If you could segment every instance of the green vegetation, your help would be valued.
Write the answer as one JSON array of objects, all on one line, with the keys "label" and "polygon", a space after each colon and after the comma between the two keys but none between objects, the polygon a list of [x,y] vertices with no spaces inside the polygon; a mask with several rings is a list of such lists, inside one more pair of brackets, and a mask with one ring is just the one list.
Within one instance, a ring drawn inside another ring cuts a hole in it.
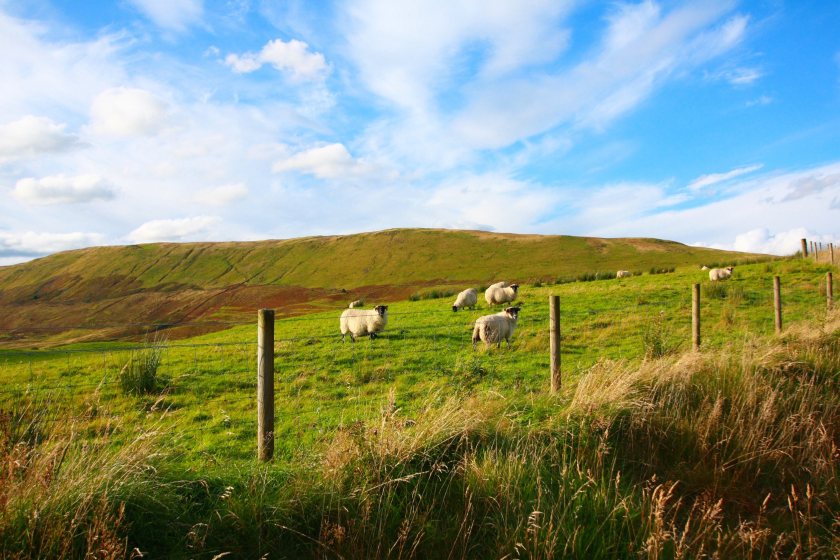
[{"label": "green vegetation", "polygon": [[[86,343],[36,352],[0,351],[0,468],[0,557],[127,557],[135,547],[150,557],[212,558],[228,552],[234,557],[415,558],[554,558],[836,557],[835,517],[840,508],[836,451],[840,422],[840,317],[826,314],[821,288],[826,268],[807,261],[788,260],[738,267],[720,297],[703,290],[703,352],[689,354],[690,285],[708,281],[706,273],[694,267],[669,274],[521,289],[522,314],[512,349],[471,351],[470,323],[488,309],[452,313],[447,300],[369,301],[390,304],[390,323],[379,339],[340,344],[337,326],[340,308],[276,322],[276,459],[266,466],[255,462],[255,324],[251,324],[172,343],[160,354],[155,391],[126,397],[120,388],[119,373],[132,356],[125,343]],[[564,384],[560,395],[548,396],[548,294],[561,296]],[[773,337],[772,275],[782,275],[787,330],[783,337]]]}]

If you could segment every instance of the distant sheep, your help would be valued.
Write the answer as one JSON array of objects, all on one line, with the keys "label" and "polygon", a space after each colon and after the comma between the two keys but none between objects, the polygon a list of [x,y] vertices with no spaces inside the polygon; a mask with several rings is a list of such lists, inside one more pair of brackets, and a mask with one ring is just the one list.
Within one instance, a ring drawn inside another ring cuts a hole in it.
[{"label": "distant sheep", "polygon": [[728,279],[731,277],[733,270],[733,266],[723,268],[714,268],[709,271],[709,277],[711,281],[715,281]]},{"label": "distant sheep", "polygon": [[381,332],[387,324],[387,312],[388,306],[380,305],[372,309],[347,309],[342,312],[340,319],[340,328],[343,342],[347,333],[355,343],[356,337],[367,335],[372,339],[376,338],[376,333]]},{"label": "distant sheep", "polygon": [[453,312],[457,312],[459,308],[461,309],[469,307],[474,309],[477,303],[477,290],[470,288],[459,293],[454,304],[452,305]]},{"label": "distant sheep", "polygon": [[495,342],[499,348],[503,339],[507,342],[508,347],[510,347],[510,340],[515,330],[520,309],[519,307],[509,307],[504,310],[496,314],[483,316],[476,320],[472,336],[473,350],[479,340],[483,341],[486,347]]},{"label": "distant sheep", "polygon": [[488,287],[484,295],[489,306],[511,302],[512,302],[516,299],[518,292],[518,284],[512,284],[508,286],[505,282],[499,282]]},{"label": "distant sheep", "polygon": [[364,301],[365,300],[361,299],[360,300],[356,300],[350,303],[348,307],[350,309],[362,307],[364,305]]},{"label": "distant sheep", "polygon": [[702,267],[701,265],[701,270],[705,270],[703,271],[709,270],[709,267],[705,265],[703,265]]},{"label": "distant sheep", "polygon": [[623,278],[630,277],[632,276],[632,272],[627,270],[621,270],[617,271],[616,276],[618,278]]}]

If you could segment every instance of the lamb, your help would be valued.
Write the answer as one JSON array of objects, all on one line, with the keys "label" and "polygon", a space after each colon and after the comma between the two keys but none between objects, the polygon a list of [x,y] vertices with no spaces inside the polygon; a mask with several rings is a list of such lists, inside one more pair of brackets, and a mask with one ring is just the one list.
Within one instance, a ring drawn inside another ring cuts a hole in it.
[{"label": "lamb", "polygon": [[725,268],[714,268],[709,271],[709,277],[711,281],[725,280],[731,277],[734,267],[730,266]]},{"label": "lamb", "polygon": [[514,301],[516,299],[518,291],[518,284],[512,284],[507,286],[505,282],[500,282],[489,286],[485,292],[485,299],[490,307],[496,304],[501,304]]},{"label": "lamb", "polygon": [[347,309],[342,312],[340,319],[340,328],[343,342],[348,331],[352,341],[355,342],[357,336],[369,335],[372,340],[376,338],[376,333],[381,332],[387,324],[387,312],[388,306],[380,305],[372,309]]},{"label": "lamb", "polygon": [[464,308],[469,307],[473,309],[475,308],[477,301],[477,290],[470,288],[459,293],[452,307],[453,312],[457,312],[459,308]]},{"label": "lamb", "polygon": [[365,304],[363,299],[359,299],[354,301],[349,304],[348,308],[352,309],[361,307]]},{"label": "lamb", "polygon": [[506,341],[509,349],[510,347],[510,341],[517,323],[520,307],[509,307],[504,310],[496,314],[483,316],[476,320],[472,337],[473,347],[474,351],[479,340],[484,342],[487,348],[493,343],[500,347],[502,339]]},{"label": "lamb", "polygon": [[616,277],[619,278],[631,277],[632,276],[632,272],[627,270],[620,270],[616,272]]}]

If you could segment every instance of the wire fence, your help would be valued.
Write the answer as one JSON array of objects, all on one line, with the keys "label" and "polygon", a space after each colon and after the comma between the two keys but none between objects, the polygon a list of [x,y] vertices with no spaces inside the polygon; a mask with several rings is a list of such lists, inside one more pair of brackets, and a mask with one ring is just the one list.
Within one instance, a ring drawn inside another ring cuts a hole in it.
[{"label": "wire fence", "polygon": [[[549,378],[549,309],[542,299],[524,297],[512,343],[486,350],[481,342],[475,350],[471,335],[477,318],[488,312],[486,308],[454,312],[441,302],[441,309],[397,310],[388,313],[388,325],[376,339],[343,340],[338,330],[338,312],[313,316],[278,319],[274,344],[275,440],[277,453],[290,456],[318,441],[397,409],[407,420],[429,402],[430,395],[444,396],[482,386],[503,394],[546,392]],[[151,425],[163,425],[183,452],[209,457],[253,457],[256,437],[257,337],[248,338],[241,329],[233,334],[181,342],[153,338],[144,343],[102,343],[40,349],[0,349],[0,409],[5,410],[33,403],[62,408],[53,421],[55,425],[83,425],[91,437],[114,430],[126,438]],[[676,286],[647,291],[620,290],[602,297],[568,293],[561,296],[561,354],[564,377],[573,376],[602,359],[637,360],[691,348],[691,286]],[[737,283],[703,284],[701,315],[705,346],[721,346],[744,337],[773,334],[774,325],[772,284],[768,280],[766,289],[746,288]],[[826,310],[826,280],[815,276],[784,284],[785,315],[787,322],[820,317]],[[155,352],[159,357],[153,390],[125,399],[132,392],[123,375],[134,363]],[[159,326],[165,323],[137,324],[132,326]]]}]

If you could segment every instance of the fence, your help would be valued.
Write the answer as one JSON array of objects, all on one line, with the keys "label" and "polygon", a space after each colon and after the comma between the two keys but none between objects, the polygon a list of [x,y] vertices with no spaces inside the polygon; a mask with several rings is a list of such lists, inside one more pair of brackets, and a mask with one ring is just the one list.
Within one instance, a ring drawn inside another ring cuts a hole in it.
[{"label": "fence", "polygon": [[[471,337],[473,321],[487,310],[453,313],[448,305],[419,311],[394,304],[387,329],[375,341],[341,342],[336,312],[274,320],[273,314],[261,313],[257,339],[253,335],[253,324],[179,343],[152,338],[144,344],[94,344],[51,350],[4,350],[0,355],[5,386],[0,387],[0,402],[34,401],[48,408],[60,404],[67,410],[54,421],[82,426],[93,438],[121,430],[128,437],[125,426],[160,427],[176,435],[175,448],[208,461],[252,458],[256,442],[259,457],[291,456],[340,430],[361,430],[366,420],[397,411],[406,422],[432,400],[480,386],[502,394],[558,391],[562,376],[568,377],[602,359],[641,359],[685,348],[715,347],[738,337],[771,334],[782,329],[782,323],[815,317],[833,302],[833,277],[829,271],[825,276],[803,275],[788,279],[763,278],[764,289],[746,289],[735,281],[677,286],[659,285],[647,291],[631,289],[617,281],[603,282],[600,294],[568,285],[560,298],[526,294],[512,349],[473,351]],[[137,398],[140,407],[126,400],[121,375],[134,358],[155,350],[163,354],[154,391]],[[151,332],[161,331],[159,324],[141,325]]]}]

